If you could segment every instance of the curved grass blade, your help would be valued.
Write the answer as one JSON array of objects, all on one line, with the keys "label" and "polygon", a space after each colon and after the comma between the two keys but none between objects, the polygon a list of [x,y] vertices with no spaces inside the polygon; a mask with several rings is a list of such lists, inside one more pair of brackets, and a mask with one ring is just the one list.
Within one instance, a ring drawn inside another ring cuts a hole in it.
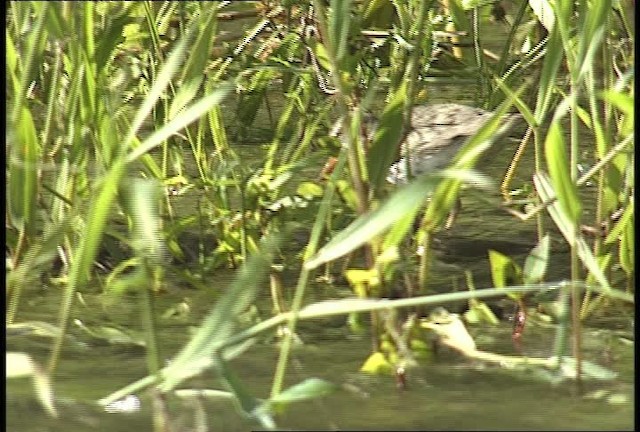
[{"label": "curved grass blade", "polygon": [[162,128],[155,132],[134,149],[127,155],[127,162],[132,162],[179,131],[183,129],[192,122],[203,116],[213,107],[219,104],[234,86],[230,83],[223,83],[215,91],[199,100],[187,109],[183,111],[162,127]]},{"label": "curved grass blade", "polygon": [[438,178],[428,175],[419,177],[414,181],[398,190],[391,198],[378,208],[369,214],[361,216],[341,232],[304,265],[306,269],[313,269],[325,263],[339,258],[360,247],[376,236],[391,228],[397,221],[416,214],[426,199],[436,186]]}]

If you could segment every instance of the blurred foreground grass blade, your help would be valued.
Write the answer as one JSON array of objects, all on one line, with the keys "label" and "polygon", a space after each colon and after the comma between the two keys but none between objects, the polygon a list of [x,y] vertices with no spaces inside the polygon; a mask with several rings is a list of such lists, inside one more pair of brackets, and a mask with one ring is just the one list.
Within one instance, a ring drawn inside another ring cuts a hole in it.
[{"label": "blurred foreground grass blade", "polygon": [[105,16],[107,21],[104,29],[95,47],[94,54],[94,61],[96,65],[97,71],[102,71],[114,54],[118,45],[124,40],[123,33],[125,27],[135,21],[131,13],[132,8],[135,7],[135,3],[121,2],[118,10],[112,15]]},{"label": "blurred foreground grass blade", "polygon": [[189,56],[183,68],[180,78],[182,85],[188,84],[194,80],[201,82],[204,77],[203,73],[210,59],[210,55],[217,30],[217,13],[219,4],[212,2],[200,2],[201,8],[207,8],[206,13],[200,12],[202,16],[199,20],[201,23],[193,24],[198,26],[198,34],[193,46],[189,51]]},{"label": "blurred foreground grass blade", "polygon": [[263,428],[270,430],[276,429],[276,425],[269,411],[258,409],[263,405],[260,400],[251,395],[244,385],[232,370],[225,360],[217,352],[216,366],[221,378],[229,389],[230,389],[235,397],[234,401],[238,404],[241,411],[248,418],[257,420]]},{"label": "blurred foreground grass blade", "polygon": [[[516,118],[512,117],[505,122],[503,119],[514,100],[527,88],[523,86],[516,92],[511,94],[509,98],[497,109],[491,119],[484,124],[464,145],[456,157],[453,168],[463,170],[472,169],[483,153],[493,144],[497,137],[503,136],[516,122]],[[429,232],[434,231],[449,213],[457,199],[459,190],[462,184],[462,179],[452,176],[439,184],[430,201],[423,218],[422,228]]]},{"label": "blurred foreground grass blade", "polygon": [[161,220],[159,216],[158,200],[161,198],[162,189],[160,184],[156,181],[144,179],[132,179],[127,186],[126,202],[127,212],[131,217],[133,224],[132,246],[138,256],[155,264],[160,264],[164,255],[164,243],[161,234]]},{"label": "blurred foreground grass blade", "polygon": [[[28,14],[34,13],[36,17],[35,22],[29,30],[29,35],[27,38],[27,51],[24,56],[20,56],[20,63],[22,67],[20,71],[20,83],[18,92],[12,97],[13,105],[13,109],[11,117],[11,122],[16,125],[24,104],[27,99],[27,90],[31,84],[33,78],[32,65],[40,63],[45,46],[45,41],[47,36],[46,31],[43,30],[43,26],[49,5],[49,2],[32,2],[32,5],[37,11],[29,11]],[[15,4],[10,5],[15,8]]]},{"label": "blurred foreground grass blade", "polygon": [[52,386],[49,377],[32,358],[28,354],[20,352],[6,352],[6,378],[11,378],[32,377],[36,394],[40,403],[51,417],[59,417],[54,404],[54,396]]},{"label": "blurred foreground grass blade", "polygon": [[575,64],[581,66],[580,75],[584,75],[585,69],[591,69],[596,63],[594,57],[599,51],[603,37],[606,31],[607,21],[610,16],[609,12],[612,7],[612,0],[601,0],[588,5],[590,6],[585,8],[584,12],[585,17],[580,30],[578,41],[578,53]]},{"label": "blurred foreground grass blade", "polygon": [[545,52],[544,60],[538,84],[538,92],[535,106],[536,120],[536,124],[541,124],[545,118],[551,104],[552,99],[556,91],[556,78],[561,63],[564,56],[564,52],[558,26],[554,25],[550,32]]},{"label": "blurred foreground grass blade", "polygon": [[256,409],[256,416],[261,415],[269,415],[281,413],[289,404],[296,402],[304,401],[321,397],[326,396],[336,391],[338,387],[333,383],[317,378],[309,378],[284,390],[276,396],[269,399]]},{"label": "blurred foreground grass blade", "polygon": [[212,93],[207,95],[179,114],[161,128],[155,132],[129,153],[127,157],[127,162],[131,162],[155,147],[184,128],[192,122],[206,114],[210,109],[220,103],[233,87],[232,83],[223,83]]},{"label": "blurred foreground grass blade", "polygon": [[171,104],[169,111],[169,118],[172,118],[195,97],[202,83],[206,76],[203,72],[207,65],[215,37],[217,25],[216,15],[218,4],[210,2],[204,2],[199,5],[208,8],[207,12],[203,14],[198,23],[193,25],[199,25],[199,32],[193,46],[189,51],[189,55],[183,67],[178,81],[179,85],[177,92]]},{"label": "blurred foreground grass blade", "polygon": [[131,143],[146,119],[149,115],[176,73],[183,62],[188,50],[188,45],[195,31],[196,31],[193,25],[183,36],[172,51],[162,68],[135,116],[127,136],[124,141],[128,147]]},{"label": "blurred foreground grass blade", "polygon": [[87,220],[87,226],[79,246],[76,250],[69,272],[69,281],[66,288],[59,314],[59,326],[61,330],[61,335],[55,341],[49,361],[49,373],[53,373],[57,365],[68,323],[74,294],[77,288],[85,284],[89,279],[92,266],[98,251],[108,216],[113,202],[117,194],[117,190],[125,167],[123,160],[118,160],[111,168],[103,180],[96,197],[92,200]]},{"label": "blurred foreground grass blade", "polygon": [[35,212],[35,207],[37,195],[38,170],[37,169],[39,154],[37,133],[32,115],[28,108],[24,106],[16,123],[14,133],[10,135],[9,144],[10,153],[8,187],[8,205],[11,224],[28,236],[35,229],[32,225]]},{"label": "blurred foreground grass blade", "polygon": [[313,257],[305,263],[305,269],[313,269],[323,264],[341,257],[362,246],[373,238],[389,229],[399,220],[416,214],[426,199],[436,186],[438,179],[432,176],[421,176],[407,186],[401,188],[390,197],[388,201],[372,212],[361,216],[337,235]]},{"label": "blurred foreground grass blade", "polygon": [[330,44],[334,50],[336,62],[339,64],[343,61],[347,51],[350,29],[350,23],[351,13],[350,9],[351,5],[351,0],[331,0],[331,10],[328,29],[330,37]]},{"label": "blurred foreground grass blade", "polygon": [[234,331],[236,326],[235,319],[252,304],[269,271],[272,258],[280,243],[280,237],[267,237],[259,250],[250,257],[240,271],[236,279],[226,291],[205,319],[197,332],[169,365],[162,372],[163,381],[159,385],[162,391],[169,391],[186,379],[199,373],[212,365],[213,356]]},{"label": "blurred foreground grass blade", "polygon": [[18,96],[20,89],[20,81],[17,75],[18,69],[19,59],[19,55],[10,33],[7,28],[5,31],[5,41],[6,61],[7,81],[11,80],[10,81],[11,85],[12,85],[14,94]]}]

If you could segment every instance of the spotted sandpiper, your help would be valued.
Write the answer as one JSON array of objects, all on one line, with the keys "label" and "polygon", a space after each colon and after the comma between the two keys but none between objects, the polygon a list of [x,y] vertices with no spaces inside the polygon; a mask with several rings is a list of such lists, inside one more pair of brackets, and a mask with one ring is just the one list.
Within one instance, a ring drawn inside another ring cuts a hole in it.
[{"label": "spotted sandpiper", "polygon": [[[407,150],[409,154],[411,172],[413,176],[446,168],[469,137],[473,136],[495,113],[482,109],[454,103],[414,106],[411,116],[411,128],[401,146],[401,158],[390,167],[387,179],[392,184],[407,183]],[[518,114],[507,114],[502,118],[503,124],[500,129],[503,133],[509,130],[515,120],[521,116]]]},{"label": "spotted sandpiper", "polygon": [[[400,159],[390,166],[387,181],[393,184],[407,183],[407,156],[410,161],[411,174],[414,176],[446,168],[469,137],[473,136],[495,113],[482,109],[454,103],[444,103],[431,105],[418,105],[413,107],[411,117],[411,127],[400,147]],[[503,117],[500,130],[503,134],[510,129],[516,119],[520,118],[520,114],[508,114]],[[371,139],[377,125],[377,121],[367,121],[366,125]]]}]

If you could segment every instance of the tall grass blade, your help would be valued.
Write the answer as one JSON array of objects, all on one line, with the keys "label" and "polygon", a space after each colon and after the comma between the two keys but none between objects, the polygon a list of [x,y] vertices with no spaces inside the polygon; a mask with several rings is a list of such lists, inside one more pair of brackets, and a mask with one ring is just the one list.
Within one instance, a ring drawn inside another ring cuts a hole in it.
[{"label": "tall grass blade", "polygon": [[340,64],[345,57],[346,56],[350,30],[350,21],[351,13],[350,9],[351,5],[351,0],[331,0],[331,7],[332,10],[330,14],[329,25],[330,42],[335,54],[336,63]]},{"label": "tall grass blade", "polygon": [[369,173],[371,184],[376,191],[383,186],[386,180],[390,166],[396,158],[398,151],[398,145],[403,134],[402,127],[398,126],[403,124],[403,113],[405,101],[408,96],[407,91],[407,86],[405,81],[395,93],[385,107],[380,119],[369,150],[367,160]]},{"label": "tall grass blade", "polygon": [[[494,144],[495,140],[511,128],[517,119],[513,116],[506,121],[503,120],[506,113],[515,98],[526,88],[522,87],[518,92],[514,93],[512,98],[507,99],[495,112],[492,118],[483,125],[464,145],[456,157],[452,166],[455,169],[464,170],[473,168],[484,152]],[[452,208],[457,198],[462,182],[461,180],[454,177],[446,180],[439,184],[430,201],[423,219],[423,228],[430,232],[436,229],[445,218]]]},{"label": "tall grass blade", "polygon": [[552,100],[555,94],[555,84],[558,71],[563,58],[564,58],[564,52],[559,31],[556,25],[550,33],[545,51],[544,60],[538,85],[538,93],[535,107],[536,119],[536,124],[541,124],[544,120],[551,105]]},{"label": "tall grass blade", "polygon": [[[600,285],[604,288],[605,292],[613,291],[607,279],[599,265],[588,244],[580,234],[576,234],[575,223],[571,217],[567,215],[563,207],[556,201],[548,207],[548,211],[557,227],[559,228],[569,245],[576,248],[578,255],[585,266]],[[548,201],[554,197],[554,189],[548,176],[544,172],[540,172],[534,175],[534,184],[538,193],[543,201]]]},{"label": "tall grass blade", "polygon": [[569,163],[567,157],[568,148],[565,144],[560,124],[560,120],[555,118],[549,128],[545,142],[545,152],[547,164],[553,188],[555,190],[558,201],[563,210],[563,212],[575,226],[579,221],[582,210],[581,205],[576,186],[570,175]]},{"label": "tall grass blade", "polygon": [[9,136],[9,145],[10,153],[8,187],[8,204],[11,223],[16,227],[27,234],[34,230],[33,223],[37,195],[38,177],[39,146],[37,134],[32,115],[28,108],[24,107],[18,119],[14,133]]},{"label": "tall grass blade", "polygon": [[142,126],[145,120],[149,115],[160,97],[167,87],[183,62],[188,50],[188,46],[196,30],[192,26],[175,46],[161,70],[135,116],[125,140],[125,145],[129,145]]}]

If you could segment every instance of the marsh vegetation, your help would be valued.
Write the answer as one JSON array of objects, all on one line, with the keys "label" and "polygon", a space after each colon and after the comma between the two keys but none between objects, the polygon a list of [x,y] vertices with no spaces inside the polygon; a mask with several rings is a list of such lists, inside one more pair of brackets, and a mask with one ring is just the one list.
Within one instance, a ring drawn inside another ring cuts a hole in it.
[{"label": "marsh vegetation", "polygon": [[[452,366],[479,360],[501,375],[494,387],[480,389],[486,413],[500,405],[490,395],[526,404],[553,387],[558,407],[576,393],[588,426],[600,415],[602,429],[631,427],[631,357],[634,293],[634,6],[631,2],[461,1],[457,0],[265,1],[247,2],[9,2],[6,20],[6,271],[7,377],[32,377],[36,392],[19,394],[39,400],[51,430],[90,427],[126,412],[145,413],[121,424],[155,431],[297,427],[467,428],[471,425],[404,412],[440,394],[456,418],[474,409],[468,400],[453,408],[457,397],[479,371],[465,368],[464,381]],[[480,107],[487,118],[479,123],[457,116],[431,139],[445,144],[459,139],[445,169],[415,170],[406,140],[421,130],[413,106],[431,115],[444,102]],[[538,424],[522,413],[526,408],[512,406],[515,418],[479,421],[479,427],[560,428],[568,425],[550,417]],[[407,393],[407,402],[386,411],[386,424],[374,416],[376,402],[363,409],[362,394],[390,398]],[[37,408],[17,404],[11,422],[31,431],[22,413]],[[129,373],[86,392],[87,382],[124,370]],[[358,413],[376,424],[358,422],[341,411],[342,403]],[[236,410],[211,411],[211,402],[232,403]],[[320,403],[323,421],[310,417],[310,403]],[[525,393],[512,394],[525,377],[534,382]],[[404,182],[389,183],[390,174],[402,170]],[[8,383],[8,398],[18,394],[13,380]],[[448,363],[446,349],[461,357]],[[506,131],[506,118],[519,121]]]}]

